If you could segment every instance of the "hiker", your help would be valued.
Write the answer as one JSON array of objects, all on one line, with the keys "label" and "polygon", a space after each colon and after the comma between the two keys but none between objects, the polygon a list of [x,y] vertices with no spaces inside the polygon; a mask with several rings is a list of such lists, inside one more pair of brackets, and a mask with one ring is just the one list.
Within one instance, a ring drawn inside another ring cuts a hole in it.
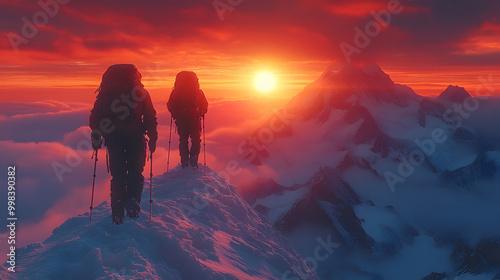
[{"label": "hiker", "polygon": [[[111,194],[112,222],[118,225],[123,223],[125,207],[128,218],[138,218],[140,211],[140,205],[144,179],[143,172],[146,159],[146,142],[149,142],[149,149],[151,153],[155,153],[157,138],[158,138],[156,112],[153,106],[150,95],[141,82],[142,75],[133,64],[117,64],[109,67],[102,77],[102,81],[97,91],[98,95],[90,115],[89,125],[92,130],[91,137],[94,150],[100,149],[104,138],[104,143],[109,153],[109,169],[111,173]],[[147,134],[150,141],[146,141],[145,134]]]},{"label": "hiker", "polygon": [[[175,121],[180,140],[179,141],[179,149],[182,169],[190,166],[193,168],[198,168],[198,158],[201,148],[201,120],[207,112],[208,108],[208,103],[203,92],[200,87],[197,75],[191,71],[183,71],[177,74],[174,86],[168,101],[167,107],[172,116]],[[191,148],[189,149],[188,139],[191,138]]]}]

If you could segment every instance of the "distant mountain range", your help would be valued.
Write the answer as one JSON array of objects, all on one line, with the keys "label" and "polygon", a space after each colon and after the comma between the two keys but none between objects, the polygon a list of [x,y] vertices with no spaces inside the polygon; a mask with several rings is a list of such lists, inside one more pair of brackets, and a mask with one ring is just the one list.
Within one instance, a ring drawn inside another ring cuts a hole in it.
[{"label": "distant mountain range", "polygon": [[[465,89],[457,86],[450,86],[436,98],[422,97],[406,86],[396,84],[376,65],[360,67],[349,65],[337,72],[328,69],[321,77],[292,99],[283,110],[295,117],[286,128],[286,133],[276,134],[272,142],[261,141],[257,157],[252,162],[256,167],[264,166],[278,175],[260,179],[253,191],[244,193],[245,199],[291,241],[298,252],[305,256],[313,255],[314,246],[304,246],[318,236],[330,234],[335,242],[341,244],[332,257],[318,264],[318,273],[321,279],[500,279],[500,228],[498,216],[500,212],[500,181],[498,169],[500,165],[499,134],[490,133],[499,127],[484,115],[498,116],[500,104],[495,98],[472,97]],[[259,127],[253,135],[258,137]]]}]

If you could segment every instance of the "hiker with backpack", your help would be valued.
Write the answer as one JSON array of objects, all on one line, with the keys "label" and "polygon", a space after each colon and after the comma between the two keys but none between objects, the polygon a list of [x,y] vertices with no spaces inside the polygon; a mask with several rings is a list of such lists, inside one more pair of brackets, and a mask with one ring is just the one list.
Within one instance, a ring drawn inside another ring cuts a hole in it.
[{"label": "hiker with backpack", "polygon": [[[200,88],[198,77],[193,71],[183,71],[177,74],[173,89],[168,100],[167,107],[172,117],[175,121],[179,138],[179,149],[181,160],[181,165],[183,169],[189,166],[193,168],[198,168],[198,159],[201,148],[201,131],[202,127],[201,122],[208,109],[208,102],[203,92]],[[189,137],[191,140],[191,148],[189,148]]]},{"label": "hiker with backpack", "polygon": [[[97,155],[97,150],[101,148],[103,141],[109,153],[109,170],[112,176],[110,189],[111,193],[112,222],[119,225],[123,223],[125,209],[129,218],[138,218],[140,211],[140,204],[144,181],[143,171],[146,160],[147,141],[149,144],[149,149],[151,153],[155,152],[158,135],[156,114],[150,95],[141,82],[142,75],[133,64],[117,64],[109,67],[102,77],[102,81],[98,90],[98,94],[89,118],[89,125],[92,131],[91,135],[92,145]],[[146,140],[145,135],[150,139]]]}]

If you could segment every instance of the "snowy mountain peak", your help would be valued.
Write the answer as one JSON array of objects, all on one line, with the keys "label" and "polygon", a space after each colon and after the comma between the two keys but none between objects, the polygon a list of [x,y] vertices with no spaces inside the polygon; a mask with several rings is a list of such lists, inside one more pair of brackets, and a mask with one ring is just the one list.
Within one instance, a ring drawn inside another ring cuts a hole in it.
[{"label": "snowy mountain peak", "polygon": [[332,108],[344,110],[349,108],[354,105],[358,105],[364,101],[370,102],[373,101],[394,104],[400,107],[406,107],[411,100],[420,98],[410,88],[400,85],[394,83],[388,75],[379,66],[375,64],[360,66],[349,64],[344,66],[338,71],[334,71],[332,65],[323,73],[318,80],[308,86],[299,94],[292,99],[288,106],[290,111],[302,116],[306,119],[317,118],[323,120],[328,118],[328,113]]},{"label": "snowy mountain peak", "polygon": [[363,66],[357,66],[350,64],[343,67],[337,74],[337,80],[347,82],[359,83],[361,82],[371,86],[387,86],[395,84],[390,78],[378,65],[374,64]]},{"label": "snowy mountain peak", "polygon": [[374,64],[359,66],[351,64],[346,64],[338,71],[334,71],[334,66],[327,67],[327,69],[315,83],[324,86],[333,87],[339,89],[346,89],[350,88],[357,89],[363,89],[365,90],[371,88],[388,87],[394,85],[393,81],[390,78],[378,65]]},{"label": "snowy mountain peak", "polygon": [[[438,99],[418,96],[411,88],[393,83],[378,66],[362,67],[349,65],[336,72],[332,67],[291,101],[285,111],[296,114],[289,124],[290,135],[276,136],[271,143],[262,143],[266,156],[259,155],[261,175],[271,177],[276,184],[263,183],[251,202],[255,209],[267,217],[292,243],[298,252],[305,256],[313,256],[315,247],[311,241],[327,232],[333,242],[340,244],[339,248],[330,259],[319,264],[317,272],[321,279],[385,279],[389,280],[412,279],[500,279],[498,228],[499,223],[491,211],[499,209],[498,172],[500,164],[499,135],[491,120],[499,113],[500,99],[492,98],[486,102],[477,98],[468,100],[469,95],[462,87],[450,86]],[[455,246],[459,239],[465,239],[467,247]],[[460,113],[457,108],[452,102],[464,103]]]},{"label": "snowy mountain peak", "polygon": [[446,90],[441,93],[438,98],[438,100],[443,101],[449,101],[455,103],[462,103],[466,98],[471,97],[469,93],[462,87],[449,85]]},{"label": "snowy mountain peak", "polygon": [[[234,186],[228,184],[216,173],[207,167],[200,170],[183,170],[178,167],[169,172],[154,178],[153,199],[153,220],[149,221],[148,213],[143,211],[137,220],[127,219],[123,225],[118,226],[111,223],[109,202],[104,202],[94,209],[92,223],[89,223],[88,213],[71,218],[54,230],[52,235],[46,241],[18,249],[18,254],[23,257],[19,259],[16,275],[17,279],[197,279],[281,279],[286,274],[293,274],[294,269],[307,267],[285,239],[259,214],[252,209],[238,194]],[[309,269],[302,272],[311,279],[318,279],[315,273]],[[142,207],[146,210],[149,192],[144,191]],[[11,279],[11,274],[1,270],[0,279]]]}]

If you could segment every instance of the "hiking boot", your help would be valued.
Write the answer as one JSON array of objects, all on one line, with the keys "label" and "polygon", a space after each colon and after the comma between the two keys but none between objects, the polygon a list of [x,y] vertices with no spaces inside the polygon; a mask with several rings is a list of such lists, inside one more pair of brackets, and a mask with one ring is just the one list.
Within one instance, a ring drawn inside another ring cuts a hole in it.
[{"label": "hiking boot", "polygon": [[122,200],[120,200],[114,201],[113,198],[111,202],[112,216],[112,220],[113,224],[115,224],[119,225],[123,223],[124,215],[124,204]]},{"label": "hiking boot", "polygon": [[181,165],[182,168],[184,169],[188,167],[189,166],[189,162],[187,160],[186,162],[182,162]]},{"label": "hiking boot", "polygon": [[125,208],[127,213],[127,217],[133,218],[137,218],[139,217],[140,209],[140,205],[138,201],[134,198],[130,198],[126,200],[125,204]]},{"label": "hiking boot", "polygon": [[140,210],[138,211],[127,211],[127,217],[132,218],[138,218],[139,216]]},{"label": "hiking boot", "polygon": [[191,156],[190,161],[189,159],[189,164],[193,169],[197,169],[198,167],[198,158],[195,156]]},{"label": "hiking boot", "polygon": [[123,213],[113,213],[112,216],[112,223],[118,225],[123,224],[124,217]]}]

